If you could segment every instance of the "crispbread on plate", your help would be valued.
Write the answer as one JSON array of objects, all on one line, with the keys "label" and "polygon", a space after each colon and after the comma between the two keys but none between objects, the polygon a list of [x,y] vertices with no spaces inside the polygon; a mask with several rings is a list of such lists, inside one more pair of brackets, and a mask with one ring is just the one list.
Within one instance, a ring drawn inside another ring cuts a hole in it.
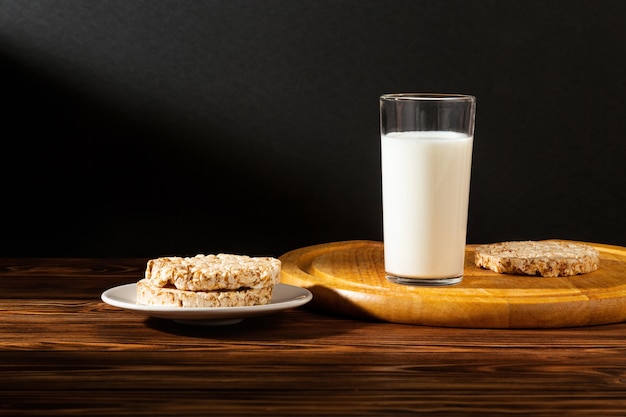
[{"label": "crispbread on plate", "polygon": [[271,300],[273,287],[281,281],[281,260],[269,257],[256,257],[229,254],[207,255],[200,254],[193,257],[165,257],[148,260],[144,278],[136,284],[136,299],[138,304],[160,306],[185,307],[238,307],[269,304]]},{"label": "crispbread on plate", "polygon": [[598,251],[591,246],[579,243],[555,240],[546,240],[542,241],[516,241],[502,242],[477,246],[475,253],[475,265],[498,273],[550,277],[562,277],[588,273],[598,269],[600,260]]},{"label": "crispbread on plate", "polygon": [[158,287],[172,286],[179,290],[190,291],[203,291],[236,290],[243,287],[247,288],[258,289],[277,284],[280,280],[281,263],[278,259],[267,257],[252,257],[244,255],[225,254],[209,255],[200,254],[193,257],[165,257],[148,260],[145,277],[153,286]]},{"label": "crispbread on plate", "polygon": [[237,307],[259,305],[264,305],[270,303],[272,295],[273,286],[266,287],[255,289],[249,288],[245,288],[235,291],[189,291],[168,287],[155,287],[148,279],[143,279],[137,282],[136,297],[137,304],[160,306],[169,306],[191,308],[222,307]]}]

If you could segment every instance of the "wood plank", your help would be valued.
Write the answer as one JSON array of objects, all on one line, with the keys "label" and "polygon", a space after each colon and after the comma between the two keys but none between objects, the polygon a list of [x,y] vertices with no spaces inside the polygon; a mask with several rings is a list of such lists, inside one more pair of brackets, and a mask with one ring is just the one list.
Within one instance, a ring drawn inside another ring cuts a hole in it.
[{"label": "wood plank", "polygon": [[530,415],[550,417],[575,416],[623,416],[626,409],[626,401],[621,394],[613,392],[593,394],[580,392],[570,394],[501,392],[493,393],[468,390],[460,393],[442,392],[432,388],[424,391],[401,390],[391,394],[385,391],[375,389],[334,392],[329,390],[313,391],[298,389],[278,391],[249,390],[241,389],[234,392],[197,390],[168,392],[135,390],[121,391],[112,390],[55,392],[53,396],[39,391],[15,391],[8,393],[0,393],[0,400],[4,407],[0,415],[19,416],[47,415],[51,416],[84,415],[95,416],[253,416],[371,416],[375,417],[427,415],[431,416]]},{"label": "wood plank", "polygon": [[[0,298],[0,415],[14,416],[37,415],[197,415],[318,416],[453,415],[458,416],[520,414],[551,416],[614,416],[626,414],[626,323],[570,328],[520,329],[461,328],[421,326],[349,317],[334,311],[300,308],[245,320],[237,325],[218,327],[185,326],[168,320],[153,319],[107,305],[99,300],[100,291],[132,276],[143,266],[143,260],[128,261],[122,269],[115,260],[86,260],[77,264],[91,266],[83,272],[69,264],[19,260],[21,268],[13,268],[10,261],[0,259],[1,282],[17,274],[23,287],[20,291],[3,282],[4,288],[13,292]],[[78,287],[65,289],[57,285],[43,291],[38,285],[46,279]]]},{"label": "wood plank", "polygon": [[[110,287],[127,283],[135,282],[143,277],[147,260],[140,258],[114,258],[105,260],[89,258],[1,258],[0,263],[0,299],[44,298],[51,297],[55,299],[81,298],[90,298],[99,297],[102,292]],[[106,279],[98,282],[93,278]]]}]

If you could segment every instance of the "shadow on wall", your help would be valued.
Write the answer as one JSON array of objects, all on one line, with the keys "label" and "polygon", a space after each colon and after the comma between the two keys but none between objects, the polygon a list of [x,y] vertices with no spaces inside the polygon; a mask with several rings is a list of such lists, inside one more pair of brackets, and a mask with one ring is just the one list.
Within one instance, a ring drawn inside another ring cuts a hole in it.
[{"label": "shadow on wall", "polygon": [[[119,103],[90,95],[62,77],[30,68],[5,55],[2,59],[4,76],[3,96],[12,103],[5,115],[5,163],[2,168],[3,178],[7,178],[5,211],[6,219],[0,251],[3,256],[154,256],[223,251],[277,256],[293,248],[325,241],[367,237],[377,239],[380,228],[375,210],[373,224],[364,226],[346,215],[350,201],[342,201],[342,196],[325,194],[325,186],[337,193],[337,185],[329,182],[333,171],[313,164],[299,164],[293,157],[294,150],[280,153],[271,142],[249,140],[248,135],[255,135],[245,123],[232,127],[187,123],[147,102],[142,103],[141,114],[127,112]],[[373,194],[371,204],[375,207],[380,196]]]}]

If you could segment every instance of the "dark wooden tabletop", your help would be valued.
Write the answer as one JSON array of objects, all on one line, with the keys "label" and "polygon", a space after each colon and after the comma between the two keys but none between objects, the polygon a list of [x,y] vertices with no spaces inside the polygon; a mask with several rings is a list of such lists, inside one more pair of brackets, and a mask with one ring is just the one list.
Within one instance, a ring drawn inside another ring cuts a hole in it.
[{"label": "dark wooden tabletop", "polygon": [[143,273],[146,259],[0,259],[0,415],[106,415],[135,416],[140,415],[353,416],[414,415],[461,416],[473,415],[626,416],[626,324],[544,330],[500,330],[437,328],[362,321],[333,316],[305,307],[249,319],[235,325],[216,327],[185,326],[167,320],[153,319],[104,304],[99,297],[106,288],[137,281]]}]

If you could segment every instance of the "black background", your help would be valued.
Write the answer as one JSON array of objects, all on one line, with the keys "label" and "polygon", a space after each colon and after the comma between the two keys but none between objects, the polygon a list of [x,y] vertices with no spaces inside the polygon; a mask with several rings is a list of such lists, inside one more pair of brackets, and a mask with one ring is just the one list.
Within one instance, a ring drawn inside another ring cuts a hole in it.
[{"label": "black background", "polygon": [[382,239],[378,99],[382,93],[420,91],[474,94],[478,99],[468,237],[470,243],[520,239],[560,238],[626,245],[626,226],[623,197],[626,183],[626,1],[370,1],[237,1],[87,1],[1,0],[0,5],[0,77],[2,100],[2,207],[1,256],[137,256],[188,255],[221,251],[276,256],[298,247],[339,240]]}]

